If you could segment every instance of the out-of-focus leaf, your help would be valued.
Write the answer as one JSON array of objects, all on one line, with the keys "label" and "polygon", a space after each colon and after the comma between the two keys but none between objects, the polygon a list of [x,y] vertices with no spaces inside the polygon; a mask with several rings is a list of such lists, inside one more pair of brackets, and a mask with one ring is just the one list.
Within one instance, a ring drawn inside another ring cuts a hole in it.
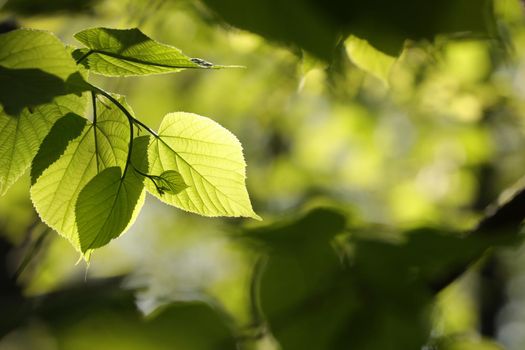
[{"label": "out-of-focus leaf", "polygon": [[79,49],[74,52],[73,56],[89,70],[95,73],[110,76],[130,76],[177,72],[187,68],[202,68],[206,69],[223,68],[227,66],[218,66],[198,58],[191,58],[185,55],[177,48],[157,42],[148,37],[138,29],[127,29],[91,28],[75,34],[75,38],[85,45],[89,49]]},{"label": "out-of-focus leaf", "polygon": [[369,1],[349,0],[293,0],[289,1],[267,0],[244,1],[238,0],[203,0],[207,5],[225,20],[234,26],[254,32],[270,39],[299,46],[321,58],[330,59],[336,43],[351,33],[367,41],[373,46],[391,55],[398,55],[405,40],[433,39],[435,35],[442,33],[466,32],[486,35],[493,22],[489,0],[461,0],[429,1],[407,0],[398,1],[376,0]]},{"label": "out-of-focus leaf", "polygon": [[367,41],[358,38],[354,36],[350,36],[345,42],[346,51],[350,59],[356,66],[381,80],[388,85],[390,70],[395,62],[395,58],[391,56],[387,55],[371,46]]},{"label": "out-of-focus leaf", "polygon": [[[396,350],[421,348],[430,337],[430,325],[429,312],[434,293],[433,285],[449,274],[474,262],[488,248],[515,244],[521,238],[509,236],[462,236],[457,233],[443,232],[424,228],[406,233],[406,241],[394,243],[360,234],[344,241],[333,238],[345,230],[345,216],[333,209],[316,209],[294,222],[249,230],[247,236],[266,247],[268,261],[260,282],[260,301],[262,312],[267,318],[270,328],[283,349],[389,349]],[[316,337],[304,336],[315,333]]]},{"label": "out-of-focus leaf", "polygon": [[343,348],[334,343],[341,333],[345,332],[346,320],[353,310],[358,307],[355,293],[349,285],[339,258],[331,246],[331,242],[336,235],[343,233],[346,225],[346,217],[337,211],[329,209],[316,209],[296,220],[247,231],[247,237],[263,244],[270,256],[260,282],[260,300],[262,311],[269,323],[269,327],[284,350],[306,348],[313,350]]},{"label": "out-of-focus leaf", "polygon": [[32,318],[44,323],[60,348],[80,350],[97,349],[119,349],[134,350],[151,349],[166,350],[177,349],[208,350],[212,349],[231,350],[236,349],[234,334],[227,319],[207,304],[199,302],[183,302],[170,304],[146,317],[137,309],[133,291],[121,290],[119,280],[112,280],[72,289],[66,289],[40,298],[36,308],[30,312]]},{"label": "out-of-focus leaf", "polygon": [[2,9],[22,15],[42,15],[60,13],[85,13],[90,11],[100,0],[87,0],[83,1],[71,0],[58,0],[50,1],[28,0],[8,0]]},{"label": "out-of-focus leaf", "polygon": [[435,343],[437,343],[435,347],[438,350],[504,350],[503,346],[495,342],[490,340],[477,337],[471,337],[473,338],[465,337],[449,337],[451,338],[440,339]]}]

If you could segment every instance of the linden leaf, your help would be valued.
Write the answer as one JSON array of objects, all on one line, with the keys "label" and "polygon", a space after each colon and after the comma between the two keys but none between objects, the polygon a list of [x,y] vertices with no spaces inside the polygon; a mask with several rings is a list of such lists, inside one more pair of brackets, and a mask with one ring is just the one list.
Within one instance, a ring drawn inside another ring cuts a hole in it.
[{"label": "linden leaf", "polygon": [[178,208],[206,216],[223,216],[261,218],[253,211],[245,184],[245,170],[246,164],[243,157],[241,144],[233,134],[211,119],[191,113],[178,112],[166,115],[161,124],[157,137],[152,138],[148,152],[151,175],[162,174],[168,171],[176,171],[188,187],[177,193],[166,193],[160,195],[154,185],[147,181],[146,188],[161,200]]}]

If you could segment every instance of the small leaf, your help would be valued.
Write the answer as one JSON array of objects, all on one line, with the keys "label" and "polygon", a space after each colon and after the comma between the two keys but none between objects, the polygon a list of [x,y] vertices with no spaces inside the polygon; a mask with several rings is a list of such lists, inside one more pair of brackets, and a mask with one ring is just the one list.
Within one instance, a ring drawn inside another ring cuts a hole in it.
[{"label": "small leaf", "polygon": [[83,115],[85,111],[87,100],[81,93],[83,88],[78,85],[82,80],[75,63],[62,43],[51,33],[33,30],[21,29],[0,35],[0,195],[4,194],[7,190],[24,172],[37,152],[42,141],[56,121],[68,113]]},{"label": "small leaf", "polygon": [[217,66],[203,60],[186,56],[177,48],[156,42],[148,37],[138,29],[127,29],[91,28],[75,34],[75,38],[85,45],[89,49],[80,49],[74,52],[75,58],[87,68],[95,73],[108,76],[132,76],[176,72],[186,68],[225,68],[225,66]]},{"label": "small leaf", "polygon": [[177,171],[169,170],[164,172],[158,176],[154,176],[154,180],[157,187],[157,191],[162,195],[165,193],[176,194],[187,188],[188,186],[184,181],[181,175]]},{"label": "small leaf", "polygon": [[[37,164],[44,164],[50,160],[57,159],[46,168],[31,187],[31,197],[37,211],[44,222],[60,234],[68,239],[77,250],[81,250],[75,214],[75,207],[79,193],[90,180],[106,168],[117,167],[124,169],[126,163],[130,138],[128,121],[121,111],[112,105],[106,105],[97,101],[97,109],[98,113],[96,125],[92,123],[85,125],[80,136],[70,141],[65,151],[60,143],[53,143],[45,144],[50,148],[44,152],[40,152],[33,162]],[[66,139],[70,133],[76,133],[76,130],[64,130]],[[47,158],[41,160],[40,156]]]},{"label": "small leaf", "polygon": [[148,153],[151,174],[162,174],[167,171],[177,171],[188,188],[180,192],[160,194],[151,182],[146,182],[146,186],[149,192],[163,201],[179,208],[206,216],[223,216],[260,218],[252,209],[245,183],[245,169],[246,165],[243,157],[241,144],[233,134],[209,118],[190,113],[179,112],[166,115],[161,124],[158,138],[152,138],[149,148]]}]

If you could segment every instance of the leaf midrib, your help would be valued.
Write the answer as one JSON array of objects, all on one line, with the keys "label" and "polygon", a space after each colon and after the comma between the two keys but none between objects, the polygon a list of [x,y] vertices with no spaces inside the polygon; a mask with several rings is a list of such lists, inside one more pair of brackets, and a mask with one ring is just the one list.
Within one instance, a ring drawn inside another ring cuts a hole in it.
[{"label": "leaf midrib", "polygon": [[[188,167],[194,171],[206,182],[216,191],[220,193],[222,195],[229,200],[230,200],[235,203],[242,208],[247,209],[243,204],[234,199],[227,195],[222,191],[215,185],[212,183],[196,169],[192,166],[191,166],[189,162],[177,152],[160,137],[159,137],[155,140],[160,140],[170,151],[174,153],[176,157],[180,158]],[[159,150],[159,154],[160,156],[160,152]],[[223,205],[221,202],[221,206]],[[167,169],[162,169],[165,170]]]},{"label": "leaf midrib", "polygon": [[[125,61],[141,64],[148,66],[152,66],[159,67],[175,69],[185,69],[189,68],[190,69],[194,68],[207,69],[214,68],[214,65],[210,67],[206,67],[196,64],[192,66],[179,66],[159,63],[148,61],[146,61],[132,57],[110,52],[105,51],[96,49],[89,49],[94,53],[107,56]],[[89,57],[86,58],[89,59]]]},{"label": "leaf midrib", "polygon": [[[119,176],[119,185],[110,210],[109,213],[112,213],[115,207],[118,198],[120,193],[120,191],[125,180],[125,177]],[[112,215],[106,215],[106,218],[103,223],[100,230],[96,233],[95,237],[93,240],[86,249],[85,251],[87,251],[92,248],[93,245],[96,241],[100,232],[104,227],[108,221],[111,216]]]}]

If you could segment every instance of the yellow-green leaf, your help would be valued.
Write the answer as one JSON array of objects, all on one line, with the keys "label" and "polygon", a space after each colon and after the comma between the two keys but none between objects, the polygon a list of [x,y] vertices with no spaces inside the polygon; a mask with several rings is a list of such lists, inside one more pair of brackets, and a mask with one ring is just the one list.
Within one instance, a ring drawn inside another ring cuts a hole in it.
[{"label": "yellow-green leaf", "polygon": [[[41,145],[51,149],[47,152],[41,153],[43,157],[56,160],[43,171],[31,188],[31,197],[37,211],[44,222],[63,236],[67,238],[77,250],[81,250],[75,212],[75,206],[79,194],[89,181],[106,168],[117,167],[124,169],[126,163],[130,138],[128,121],[125,115],[113,105],[108,105],[98,102],[97,107],[98,114],[96,124],[92,123],[86,124],[81,134],[70,142],[64,151],[63,145],[51,142]],[[34,162],[41,163],[47,163],[38,157]]]},{"label": "yellow-green leaf", "polygon": [[82,79],[70,54],[61,42],[51,33],[34,30],[22,29],[0,35],[0,196],[26,171],[38,149],[40,144],[51,128],[55,121],[68,113],[84,115],[87,100],[81,94]]},{"label": "yellow-green leaf", "polygon": [[128,29],[92,28],[75,34],[75,38],[85,45],[88,49],[79,49],[74,54],[75,58],[88,69],[95,73],[108,76],[132,76],[176,72],[186,68],[222,68],[226,66],[218,66],[201,59],[188,57],[175,47],[157,42],[148,37],[137,28]]},{"label": "yellow-green leaf", "polygon": [[211,119],[191,113],[178,112],[165,115],[158,132],[159,136],[152,138],[149,148],[148,153],[151,174],[157,176],[171,170],[178,172],[188,187],[177,193],[169,193],[159,194],[154,184],[150,181],[146,182],[147,190],[161,200],[179,208],[206,216],[223,216],[260,218],[252,209],[245,183],[245,172],[246,164],[243,157],[241,144],[233,134]]}]

